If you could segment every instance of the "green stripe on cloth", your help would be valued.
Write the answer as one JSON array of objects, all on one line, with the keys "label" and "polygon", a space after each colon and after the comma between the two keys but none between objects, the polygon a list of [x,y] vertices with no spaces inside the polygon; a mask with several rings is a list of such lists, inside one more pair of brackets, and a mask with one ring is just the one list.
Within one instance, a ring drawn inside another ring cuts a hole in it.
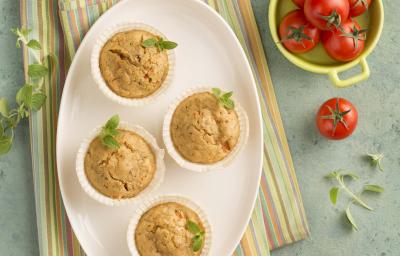
[{"label": "green stripe on cloth", "polygon": [[[32,37],[39,38],[43,45],[42,55],[50,52],[59,56],[59,64],[47,79],[45,88],[50,98],[43,110],[33,115],[30,120],[31,142],[38,230],[41,255],[85,255],[74,235],[64,210],[58,184],[55,162],[55,134],[59,103],[66,72],[78,46],[88,30],[101,14],[119,0],[21,0],[21,25],[34,29]],[[247,55],[257,82],[263,118],[264,138],[264,156],[263,173],[259,193],[249,225],[240,244],[235,251],[235,255],[269,255],[269,250],[306,238],[309,232],[299,189],[272,84],[262,44],[254,17],[250,1],[232,0],[209,0],[209,4],[225,19],[235,32]],[[25,71],[32,58],[25,51]]]}]

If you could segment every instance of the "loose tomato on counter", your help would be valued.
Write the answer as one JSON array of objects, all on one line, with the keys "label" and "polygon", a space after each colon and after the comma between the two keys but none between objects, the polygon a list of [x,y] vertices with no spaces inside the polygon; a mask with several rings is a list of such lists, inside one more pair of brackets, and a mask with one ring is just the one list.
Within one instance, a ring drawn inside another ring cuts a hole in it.
[{"label": "loose tomato on counter", "polygon": [[349,16],[350,7],[349,0],[305,0],[304,7],[304,12],[306,17],[313,25],[322,30],[330,30],[335,28],[339,28],[342,22],[347,20]]},{"label": "loose tomato on counter", "polygon": [[371,3],[371,0],[349,0],[350,6],[350,16],[353,17],[359,16],[367,11]]},{"label": "loose tomato on counter", "polygon": [[304,4],[305,0],[292,0],[298,7],[303,8],[304,6]]},{"label": "loose tomato on counter", "polygon": [[307,52],[314,48],[318,44],[320,40],[320,30],[315,27],[307,21],[304,15],[302,10],[295,10],[286,15],[283,19],[280,25],[279,30],[281,41],[284,46],[290,51],[296,53],[302,53]]},{"label": "loose tomato on counter", "polygon": [[335,60],[344,62],[353,60],[359,56],[363,52],[366,38],[366,29],[361,29],[360,25],[355,21],[349,20],[341,24],[341,29],[337,29],[330,31],[323,31],[321,37],[321,41],[327,53]]},{"label": "loose tomato on counter", "polygon": [[351,135],[354,131],[357,125],[358,119],[358,113],[356,109],[352,103],[345,99],[341,98],[333,98],[323,103],[318,112],[316,118],[316,124],[319,131],[323,136],[329,139],[336,140],[343,139]]}]

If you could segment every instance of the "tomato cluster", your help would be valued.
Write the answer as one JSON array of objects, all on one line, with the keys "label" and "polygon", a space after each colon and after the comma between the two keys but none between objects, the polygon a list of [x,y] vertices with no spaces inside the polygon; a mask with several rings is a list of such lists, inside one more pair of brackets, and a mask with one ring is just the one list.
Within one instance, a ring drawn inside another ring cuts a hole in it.
[{"label": "tomato cluster", "polygon": [[335,60],[345,62],[353,60],[359,56],[363,51],[366,37],[366,29],[362,29],[358,23],[352,18],[365,13],[370,5],[372,0],[292,0],[300,9],[295,10],[287,14],[282,20],[279,28],[279,32],[282,44],[290,51],[294,53],[304,53],[310,51],[321,41],[327,53]]}]

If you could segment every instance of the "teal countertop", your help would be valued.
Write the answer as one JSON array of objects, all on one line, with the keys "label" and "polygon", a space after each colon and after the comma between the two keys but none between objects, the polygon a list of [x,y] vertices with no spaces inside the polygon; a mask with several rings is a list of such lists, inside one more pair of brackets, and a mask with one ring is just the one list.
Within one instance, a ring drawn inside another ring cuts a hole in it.
[{"label": "teal countertop", "polygon": [[[381,256],[400,255],[400,101],[400,49],[398,45],[400,41],[400,28],[397,24],[399,7],[396,1],[385,1],[385,24],[382,37],[376,49],[368,59],[372,73],[368,81],[347,89],[337,89],[332,87],[327,77],[306,72],[289,63],[279,52],[270,38],[267,20],[268,0],[252,0],[253,6],[266,51],[270,70],[288,139],[312,235],[307,240],[273,251],[272,256],[332,256]],[[28,123],[24,122],[18,130],[14,147],[7,156],[0,158],[0,255],[38,255],[31,166]],[[12,99],[23,81],[22,60],[21,51],[16,49],[14,36],[8,30],[19,25],[19,1],[0,1],[0,16],[2,20],[0,27],[0,86],[1,96]],[[352,207],[352,211],[359,227],[359,232],[352,231],[344,222],[343,209],[346,203],[345,197],[341,197],[337,206],[332,206],[329,201],[328,194],[331,184],[322,177],[331,170],[344,168],[362,175],[362,181],[352,183],[355,190],[358,184],[362,185],[364,181],[383,185],[386,190],[382,195],[369,195],[365,198],[376,211],[370,212],[356,206]],[[354,134],[348,139],[341,141],[329,141],[319,136],[314,124],[315,113],[320,105],[326,100],[337,96],[348,98],[359,110],[359,124]],[[363,157],[366,152],[385,152],[383,163],[386,172],[380,172],[370,167]]]}]

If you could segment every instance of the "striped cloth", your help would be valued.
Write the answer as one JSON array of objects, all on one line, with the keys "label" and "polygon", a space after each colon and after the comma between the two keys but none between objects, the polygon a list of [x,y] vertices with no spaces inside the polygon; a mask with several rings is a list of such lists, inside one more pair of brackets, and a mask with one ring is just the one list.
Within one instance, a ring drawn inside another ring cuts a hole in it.
[{"label": "striped cloth", "polygon": [[[40,251],[41,255],[85,255],[73,233],[64,209],[58,185],[55,157],[55,137],[59,103],[67,70],[76,49],[89,28],[101,14],[119,0],[21,0],[21,25],[33,29],[32,38],[38,38],[42,43],[42,56],[52,52],[59,57],[59,62],[46,79],[45,88],[48,98],[46,104],[41,111],[32,115],[30,119],[30,128],[38,233]],[[246,0],[209,0],[209,4],[229,23],[239,39],[247,55],[257,82],[263,118],[264,138],[264,157],[263,172],[259,194],[251,220],[242,240],[234,255],[269,255],[269,250],[306,238],[309,232],[301,197],[272,84],[262,44],[250,2]],[[34,58],[24,49],[25,71]]]}]

